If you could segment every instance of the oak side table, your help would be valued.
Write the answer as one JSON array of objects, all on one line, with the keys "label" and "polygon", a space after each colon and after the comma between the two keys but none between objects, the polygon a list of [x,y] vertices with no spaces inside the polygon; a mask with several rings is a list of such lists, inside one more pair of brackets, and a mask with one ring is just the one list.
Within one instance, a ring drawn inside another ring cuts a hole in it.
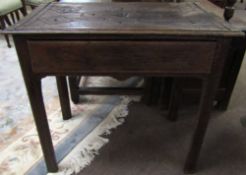
[{"label": "oak side table", "polygon": [[[203,87],[197,121],[194,134],[184,168],[185,172],[194,172],[210,117],[210,112],[214,96],[228,52],[233,43],[243,39],[244,33],[231,27],[223,20],[209,13],[194,2],[178,3],[87,3],[83,4],[53,3],[39,7],[29,16],[5,32],[13,35],[14,40],[30,101],[43,152],[44,158],[49,172],[56,172],[58,168],[51,138],[41,90],[41,79],[46,76],[54,76],[58,77],[62,85],[66,85],[66,76],[84,76],[88,75],[113,76],[174,77],[193,77],[200,78],[203,82]],[[67,93],[63,93],[64,98],[68,100]]]}]

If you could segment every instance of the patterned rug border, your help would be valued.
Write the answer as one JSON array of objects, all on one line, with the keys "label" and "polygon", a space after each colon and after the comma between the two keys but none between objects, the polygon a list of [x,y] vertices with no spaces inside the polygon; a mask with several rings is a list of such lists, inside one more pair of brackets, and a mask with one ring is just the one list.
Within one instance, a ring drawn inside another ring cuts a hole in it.
[{"label": "patterned rug border", "polygon": [[[110,96],[104,100],[104,102],[99,108],[96,112],[90,114],[90,117],[89,117],[84,121],[65,138],[57,145],[55,147],[55,151],[57,162],[60,163],[71,151],[91,133],[106,119],[107,119],[116,106],[121,105],[127,106],[128,104],[131,100],[129,99],[127,100],[127,104],[124,104],[122,97],[118,96]],[[40,160],[29,169],[25,174],[28,175],[46,175],[47,173],[45,163],[43,158]],[[132,86],[136,86],[140,82],[140,78],[135,78],[137,79],[130,79],[130,81],[125,85]],[[99,135],[103,133],[107,133],[111,131],[110,130],[114,128],[114,126],[111,126],[110,128],[104,129],[102,133],[99,133]],[[51,174],[58,175],[65,174],[64,172],[60,172],[60,165],[59,167],[59,172],[57,173],[49,173]],[[87,164],[87,165],[93,160],[94,156],[93,154],[91,158],[91,159]],[[84,166],[83,166],[78,169],[82,170]],[[72,173],[65,173],[67,174],[71,174],[75,172],[70,172]],[[95,150],[96,153],[99,150]],[[119,125],[123,123],[122,121]],[[103,142],[102,146],[105,144]],[[123,117],[127,117],[125,116],[120,116]]]}]

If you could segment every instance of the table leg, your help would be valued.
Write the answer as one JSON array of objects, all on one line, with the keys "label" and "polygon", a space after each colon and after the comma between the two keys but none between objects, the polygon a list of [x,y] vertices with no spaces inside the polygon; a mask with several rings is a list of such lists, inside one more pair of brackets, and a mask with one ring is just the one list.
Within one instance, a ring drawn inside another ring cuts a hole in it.
[{"label": "table leg", "polygon": [[147,105],[152,105],[152,98],[151,94],[152,95],[151,93],[153,88],[153,77],[148,77],[144,78],[144,90],[143,94],[144,93],[142,98],[142,102],[146,104]]},{"label": "table leg", "polygon": [[70,104],[68,90],[67,85],[67,81],[65,76],[56,76],[57,85],[59,96],[61,107],[63,118],[64,120],[68,120],[68,119],[72,118],[72,116]]},{"label": "table leg", "polygon": [[234,47],[233,47],[231,52],[234,54],[230,55],[232,57],[233,61],[234,62],[230,63],[231,67],[230,68],[230,72],[228,69],[228,74],[226,74],[227,78],[226,84],[227,82],[225,94],[223,95],[223,99],[220,100],[216,106],[217,109],[222,110],[227,110],[231,97],[240,69],[243,61],[246,48],[246,38],[242,39],[233,40],[232,46],[236,46]]},{"label": "table leg", "polygon": [[198,114],[199,120],[198,118],[198,123],[193,137],[189,152],[185,163],[184,172],[187,173],[194,173],[196,170],[196,166],[200,151],[203,143],[204,137],[206,132],[210,117],[210,114],[214,97],[216,90],[216,84],[214,80],[214,78],[207,78],[203,80],[203,86],[201,99],[200,106]]},{"label": "table leg", "polygon": [[171,99],[171,95],[170,95],[172,90],[173,78],[167,77],[164,78],[162,78],[163,83],[161,91],[162,91],[161,94],[160,101],[161,109],[166,110],[168,110],[170,106],[169,107]]},{"label": "table leg", "polygon": [[172,85],[171,91],[171,95],[169,105],[167,119],[171,121],[176,121],[178,117],[178,111],[180,110],[178,110],[182,100],[182,83],[179,81],[183,81],[177,78],[174,78]]},{"label": "table leg", "polygon": [[77,77],[75,76],[70,76],[68,77],[70,90],[71,98],[74,104],[78,104],[79,102],[79,93],[78,91],[79,89],[77,81]]},{"label": "table leg", "polygon": [[41,82],[41,77],[37,75],[35,75],[32,71],[30,63],[30,58],[28,53],[28,49],[26,40],[21,37],[23,36],[15,36],[14,39],[18,56],[24,79],[32,110],[40,142],[43,153],[44,159],[46,163],[47,168],[49,172],[56,172],[58,171],[58,167],[53,146],[50,132],[47,117],[43,100]]},{"label": "table leg", "polygon": [[26,81],[25,81],[30,101],[33,113],[34,119],[38,133],[43,153],[47,168],[49,172],[57,172],[58,170],[58,166],[56,161],[55,154],[52,142],[52,140],[48,124],[47,116],[45,110],[45,108],[42,95],[41,83],[41,79],[36,77],[32,77],[28,79],[30,80]]},{"label": "table leg", "polygon": [[161,83],[162,77],[153,77],[152,85],[151,98],[152,96],[151,103],[153,105],[159,105],[160,98],[161,92]]}]

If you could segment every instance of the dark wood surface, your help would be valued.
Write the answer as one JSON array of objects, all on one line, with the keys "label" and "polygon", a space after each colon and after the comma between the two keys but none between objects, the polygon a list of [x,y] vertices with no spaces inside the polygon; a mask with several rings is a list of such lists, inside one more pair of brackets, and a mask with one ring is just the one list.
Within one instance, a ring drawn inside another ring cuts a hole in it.
[{"label": "dark wood surface", "polygon": [[72,114],[70,104],[69,94],[68,90],[67,81],[65,76],[57,76],[56,79],[58,92],[60,101],[61,109],[63,117],[64,120],[68,120],[68,119],[72,118]]},{"label": "dark wood surface", "polygon": [[[101,75],[115,76],[120,75],[134,76],[139,75],[149,77],[157,76],[162,77],[168,76],[181,77],[196,77],[201,79],[203,83],[202,94],[198,115],[198,121],[189,152],[185,165],[185,172],[194,172],[209,121],[212,104],[225,62],[232,44],[236,40],[243,40],[244,33],[229,26],[221,19],[208,13],[195,3],[165,4],[167,3],[114,3],[110,4],[106,3],[98,4],[94,3],[88,4],[63,4],[53,3],[38,9],[30,16],[17,25],[7,31],[13,35],[30,100],[42,147],[48,171],[53,172],[57,171],[57,165],[54,154],[41,92],[41,80],[44,76]],[[166,52],[168,57],[162,52]]]},{"label": "dark wood surface", "polygon": [[[232,47],[226,61],[221,80],[217,93],[215,100],[217,102],[216,109],[222,110],[226,110],[229,104],[231,95],[233,91],[236,81],[244,56],[246,45],[246,37],[244,40],[234,41],[233,45],[237,45],[239,47]],[[194,98],[193,102],[197,102],[199,95],[201,91],[201,82],[196,79],[187,79],[187,77],[183,83],[183,88],[184,102]],[[245,17],[246,11],[244,10],[236,9],[235,14],[228,24],[232,26],[237,29],[246,32],[246,22]],[[208,1],[199,1],[199,6],[203,8],[204,10],[217,16],[223,19],[223,9],[216,6]],[[237,6],[241,5],[239,3]]]},{"label": "dark wood surface", "polygon": [[[47,73],[80,72],[101,74],[108,73],[127,73],[131,72],[138,73],[136,72],[166,73],[186,74],[195,73],[209,73],[212,65],[216,47],[216,42],[210,41],[150,41],[146,42],[140,41],[91,41],[87,42],[83,41],[57,41],[28,41],[28,47],[30,50],[30,55],[32,58],[32,68],[35,73]],[[198,59],[194,59],[199,53],[203,53]],[[190,48],[195,49],[190,53]],[[95,56],[95,50],[97,53]]]},{"label": "dark wood surface", "polygon": [[49,33],[88,33],[100,33],[98,34],[107,33],[146,33],[150,33],[173,34],[178,35],[186,33],[196,35],[207,34],[207,32],[211,33],[215,32],[215,35],[221,34],[222,35],[226,32],[225,36],[230,33],[233,34],[233,28],[228,27],[226,22],[224,20],[209,14],[196,4],[197,3],[130,3],[131,5],[127,3],[88,3],[82,4],[52,3],[37,9],[27,18],[13,28],[8,30],[8,32],[17,33],[42,33],[40,34]]},{"label": "dark wood surface", "polygon": [[[244,54],[245,50],[245,45],[246,39],[243,41],[238,41],[233,43],[233,45],[237,45],[240,47],[232,47],[226,61],[219,87],[216,94],[215,100],[216,104],[215,109],[224,110],[228,108],[230,100],[231,95],[240,69]],[[187,79],[187,77],[183,83],[182,94],[184,103],[188,101],[193,104],[198,102],[201,91],[201,81],[197,79],[191,79],[193,78]],[[245,15],[243,14],[245,10],[238,10],[238,6],[242,3],[238,3],[236,9],[235,13],[234,18],[230,20],[230,22],[225,24],[245,32],[246,29],[246,23],[244,19]],[[165,82],[164,89],[162,87],[161,92],[165,89],[164,93],[159,92],[159,96],[155,97],[153,94],[151,99],[155,101],[154,105],[161,101],[161,105],[166,109],[167,109],[170,102],[170,95],[171,93],[168,87],[172,86],[169,81],[161,80]],[[225,3],[221,3],[221,8],[217,7],[213,4],[206,0],[199,0],[195,2],[205,11],[215,14],[223,20],[223,16]],[[79,91],[72,91],[74,99],[78,98],[79,94]],[[70,84],[72,89],[74,89],[72,86],[77,87],[77,84]],[[147,1],[147,2],[152,0],[136,0],[142,2]],[[152,94],[154,93],[159,89],[148,92]],[[159,86],[152,82],[153,86]],[[96,94],[99,94],[100,90],[99,88]],[[159,97],[162,93],[164,97]],[[72,100],[78,104],[78,99],[77,101]],[[120,3],[120,0],[116,1]],[[133,2],[133,0],[130,1]]]}]

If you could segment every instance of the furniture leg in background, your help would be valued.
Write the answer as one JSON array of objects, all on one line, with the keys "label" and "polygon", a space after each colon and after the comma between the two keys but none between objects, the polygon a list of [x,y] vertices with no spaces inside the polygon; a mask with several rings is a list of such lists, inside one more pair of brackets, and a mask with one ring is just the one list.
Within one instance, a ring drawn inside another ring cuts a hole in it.
[{"label": "furniture leg in background", "polygon": [[69,82],[70,92],[71,100],[72,100],[74,104],[78,104],[79,102],[79,83],[81,78],[79,77],[81,76],[69,76],[68,78]]},{"label": "furniture leg in background", "polygon": [[66,77],[64,76],[57,76],[56,79],[57,85],[59,96],[61,108],[62,113],[63,117],[64,120],[68,120],[68,119],[72,118],[72,116],[70,104],[68,89]]},{"label": "furniture leg in background", "polygon": [[[1,1],[0,10],[0,28],[3,30],[10,26],[14,24],[18,21],[20,20],[20,11],[23,16],[24,16],[27,14],[24,0],[4,0],[6,1]],[[9,48],[11,48],[11,46],[8,34],[4,34],[5,39]],[[10,19],[11,17],[11,21]]]},{"label": "furniture leg in background", "polygon": [[171,95],[169,105],[167,118],[171,121],[176,121],[178,117],[179,106],[180,106],[182,99],[182,80],[178,78],[174,78],[173,83],[172,81]]}]

